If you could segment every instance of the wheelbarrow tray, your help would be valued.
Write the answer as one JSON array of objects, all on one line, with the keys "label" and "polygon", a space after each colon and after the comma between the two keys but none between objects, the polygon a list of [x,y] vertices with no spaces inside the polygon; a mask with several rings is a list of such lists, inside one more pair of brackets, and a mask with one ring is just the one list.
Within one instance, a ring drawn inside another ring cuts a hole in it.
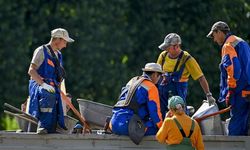
[{"label": "wheelbarrow tray", "polygon": [[84,117],[89,124],[92,129],[102,129],[104,126],[105,125],[107,116],[111,116],[112,114],[112,106],[106,105],[101,103],[95,102],[89,100],[83,99],[77,99],[78,103],[79,103],[79,107],[81,115]]}]

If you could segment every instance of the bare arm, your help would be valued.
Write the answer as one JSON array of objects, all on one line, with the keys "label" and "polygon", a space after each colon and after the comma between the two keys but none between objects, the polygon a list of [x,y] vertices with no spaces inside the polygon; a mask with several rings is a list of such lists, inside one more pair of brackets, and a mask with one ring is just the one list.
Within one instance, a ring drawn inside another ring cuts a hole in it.
[{"label": "bare arm", "polygon": [[216,101],[212,95],[212,93],[210,91],[208,83],[204,75],[203,76],[199,78],[199,80],[201,87],[202,87],[207,99],[207,100],[209,104],[209,105],[213,105]]},{"label": "bare arm", "polygon": [[30,75],[33,80],[34,80],[40,85],[43,83],[45,82],[43,81],[41,76],[37,73],[37,69],[38,69],[36,65],[35,64],[31,64],[29,68],[28,73]]},{"label": "bare arm", "polygon": [[206,95],[209,93],[210,93],[210,91],[208,83],[204,75],[202,76],[198,79],[203,90]]}]

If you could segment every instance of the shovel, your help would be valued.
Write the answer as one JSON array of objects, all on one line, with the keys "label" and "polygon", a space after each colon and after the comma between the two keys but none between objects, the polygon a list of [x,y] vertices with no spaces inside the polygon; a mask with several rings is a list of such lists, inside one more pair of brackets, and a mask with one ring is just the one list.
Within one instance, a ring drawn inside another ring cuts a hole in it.
[{"label": "shovel", "polygon": [[91,129],[88,124],[85,118],[82,116],[81,115],[78,111],[73,105],[65,94],[61,91],[61,95],[62,99],[70,108],[79,119],[79,120],[82,124],[83,126],[84,124],[84,133],[86,133],[88,131],[90,133],[92,132]]}]

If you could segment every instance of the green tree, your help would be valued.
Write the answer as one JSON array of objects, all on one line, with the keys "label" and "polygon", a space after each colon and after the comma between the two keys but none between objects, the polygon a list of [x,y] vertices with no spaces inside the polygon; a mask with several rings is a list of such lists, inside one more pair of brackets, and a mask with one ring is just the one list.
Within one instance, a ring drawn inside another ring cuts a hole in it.
[{"label": "green tree", "polygon": [[[189,51],[197,60],[202,68],[209,82],[213,94],[217,99],[219,91],[219,72],[218,65],[220,61],[220,52],[219,47],[212,43],[206,36],[214,22],[222,20],[227,22],[235,34],[245,39],[249,33],[250,9],[250,5],[248,0],[213,0],[209,1],[195,0],[184,0],[180,1],[168,0],[146,0],[142,1],[136,0],[97,0],[93,1],[89,0],[81,1],[73,0],[69,1],[49,0],[42,0],[22,1],[12,0],[8,1],[0,0],[0,18],[1,22],[0,27],[1,34],[0,39],[0,77],[1,81],[0,92],[1,97],[0,102],[0,106],[7,102],[18,107],[25,101],[28,94],[28,83],[29,77],[27,73],[34,49],[39,46],[48,42],[50,38],[50,31],[55,28],[60,27],[67,29],[72,37],[77,41],[68,45],[67,49],[62,50],[65,68],[67,72],[66,87],[68,92],[72,94],[74,98],[84,98],[112,105],[114,104],[119,94],[121,88],[131,77],[141,74],[141,68],[148,62],[155,62],[160,52],[158,45],[162,43],[165,35],[171,32],[176,32],[181,35],[183,42],[182,48]],[[197,108],[205,97],[198,83],[191,80],[189,85],[188,104],[192,104]],[[4,108],[0,107],[0,114]],[[76,101],[73,102],[77,105]]]}]

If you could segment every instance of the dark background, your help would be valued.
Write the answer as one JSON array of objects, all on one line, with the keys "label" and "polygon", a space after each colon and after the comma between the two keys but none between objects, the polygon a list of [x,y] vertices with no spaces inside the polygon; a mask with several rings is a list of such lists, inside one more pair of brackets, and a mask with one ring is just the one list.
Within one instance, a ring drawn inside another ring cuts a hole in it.
[{"label": "dark background", "polygon": [[[81,1],[77,0],[34,0],[30,1],[8,0],[0,0],[0,77],[1,81],[0,88],[0,114],[3,115],[3,103],[6,102],[18,107],[25,101],[28,95],[28,85],[29,77],[27,73],[33,52],[39,45],[46,44],[50,39],[50,31],[55,28],[61,27],[67,29],[75,42],[62,51],[64,59],[64,65],[67,72],[66,87],[67,91],[73,95],[74,105],[77,107],[76,98],[83,98],[111,105],[115,103],[121,88],[131,77],[141,74],[141,69],[148,62],[156,62],[161,51],[157,48],[163,41],[164,37],[171,32],[177,32],[182,38],[182,46],[183,50],[187,50],[199,63],[209,83],[212,92],[215,98],[218,98],[219,90],[219,71],[218,66],[220,62],[220,48],[206,37],[213,23],[219,20],[227,22],[234,33],[246,40],[250,32],[250,4],[249,0],[212,0],[208,1],[198,0],[184,0],[180,1],[168,0],[88,0]],[[191,79],[189,83],[188,104],[193,105],[197,108],[205,97],[202,89],[199,84]]]}]

